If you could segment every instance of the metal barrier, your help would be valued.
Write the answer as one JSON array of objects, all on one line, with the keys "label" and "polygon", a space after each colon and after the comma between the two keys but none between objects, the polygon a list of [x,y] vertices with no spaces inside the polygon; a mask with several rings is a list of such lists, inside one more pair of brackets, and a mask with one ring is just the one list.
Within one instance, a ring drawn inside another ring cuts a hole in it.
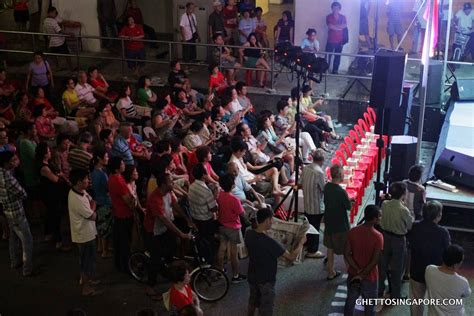
[{"label": "metal barrier", "polygon": [[[129,39],[117,37],[90,36],[88,35],[73,36],[62,34],[54,34],[35,32],[25,32],[4,30],[0,30],[1,34],[26,35],[31,36],[32,50],[19,49],[12,49],[2,48],[0,52],[26,54],[30,54],[39,49],[37,39],[39,36],[48,37],[54,36],[59,37],[73,38],[76,42],[76,47],[80,47],[79,42],[83,40],[97,40],[120,41],[120,49],[121,53],[120,57],[111,56],[102,54],[94,55],[84,53],[78,50],[74,53],[66,54],[61,54],[45,52],[45,55],[63,57],[72,57],[76,59],[77,66],[80,67],[80,59],[94,59],[120,61],[121,63],[122,75],[125,75],[125,62],[130,61],[154,64],[167,64],[174,59],[179,59],[173,53],[176,49],[176,45],[190,45],[211,49],[218,48],[222,51],[222,45],[202,43],[188,43],[172,41],[167,41],[140,39]],[[168,47],[169,55],[168,60],[136,59],[126,59],[126,47],[125,43],[129,41],[140,42],[159,45]],[[241,67],[242,70],[263,71],[270,73],[270,88],[273,89],[275,73],[292,73],[287,69],[275,69],[276,62],[275,61],[274,50],[271,48],[265,48],[245,47],[249,49],[259,50],[267,52],[267,56],[272,59],[269,61],[270,69],[269,70],[258,68]],[[317,55],[324,56],[330,55],[353,58],[366,58],[373,59],[375,55],[368,55],[328,52],[318,52]],[[338,74],[324,73],[325,81],[327,77],[340,77],[352,79],[371,80],[372,76],[361,76],[345,74],[343,75]],[[447,64],[461,65],[466,66],[474,66],[474,63],[447,61]],[[180,62],[184,65],[197,66],[207,66],[207,63]],[[417,66],[421,65],[421,60],[416,58],[408,58],[408,61],[413,63]],[[241,49],[241,46],[224,45],[227,47],[236,50]],[[407,82],[418,83],[420,80],[414,80],[406,79]],[[222,69],[221,57],[219,65]]]}]

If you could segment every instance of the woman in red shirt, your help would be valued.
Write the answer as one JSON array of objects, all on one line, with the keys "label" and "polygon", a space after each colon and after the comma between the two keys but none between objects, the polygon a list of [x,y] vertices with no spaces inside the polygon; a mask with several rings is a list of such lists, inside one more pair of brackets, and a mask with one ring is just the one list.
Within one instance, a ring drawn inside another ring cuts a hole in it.
[{"label": "woman in red shirt", "polygon": [[232,44],[237,45],[238,35],[237,31],[238,21],[238,10],[235,4],[236,0],[229,0],[224,8],[223,7],[224,25],[226,33],[225,44]]},{"label": "woman in red shirt", "polygon": [[145,52],[144,43],[141,41],[136,41],[144,38],[144,33],[143,29],[141,25],[135,24],[135,20],[131,15],[127,19],[127,25],[122,28],[119,35],[122,38],[127,39],[125,46],[126,57],[131,60],[127,60],[128,67],[133,71],[134,75],[139,76],[139,68],[144,65],[144,63],[135,61],[136,59],[145,60]]},{"label": "woman in red shirt", "polygon": [[46,140],[50,140],[56,136],[56,131],[54,126],[51,120],[47,115],[47,112],[43,104],[35,108],[33,114],[35,118],[35,124],[37,131],[38,136]]},{"label": "woman in red shirt", "polygon": [[209,67],[210,76],[209,79],[209,94],[213,93],[215,91],[220,97],[225,90],[228,86],[227,80],[220,70],[219,71],[218,65],[212,63]]},{"label": "woman in red shirt", "polygon": [[56,111],[50,101],[46,98],[45,93],[42,87],[38,86],[33,89],[34,100],[33,98],[33,106],[35,107],[40,105],[44,105],[48,116],[49,117],[53,119],[57,117],[59,115],[58,111]]},{"label": "woman in red shirt", "polygon": [[96,66],[92,66],[88,68],[89,81],[90,83],[92,87],[93,87],[98,91],[104,94],[108,97],[110,102],[116,102],[118,98],[118,93],[114,91],[109,91],[109,85],[102,73],[99,73],[98,69]]},{"label": "woman in red shirt", "polygon": [[185,307],[189,305],[193,305],[198,315],[203,315],[203,311],[200,307],[200,302],[198,297],[189,284],[191,279],[190,270],[186,262],[182,261],[174,261],[171,266],[171,279],[173,283],[171,286],[169,293],[169,302],[170,310],[175,310],[180,311]]}]

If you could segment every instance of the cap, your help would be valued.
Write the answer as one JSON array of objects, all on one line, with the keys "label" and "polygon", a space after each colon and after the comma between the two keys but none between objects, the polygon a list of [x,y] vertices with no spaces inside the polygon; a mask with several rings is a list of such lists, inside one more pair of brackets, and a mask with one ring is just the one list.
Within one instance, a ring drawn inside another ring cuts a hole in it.
[{"label": "cap", "polygon": [[222,2],[220,1],[214,1],[213,4],[213,6],[217,6],[222,5]]},{"label": "cap", "polygon": [[472,9],[472,7],[471,3],[464,3],[463,8],[463,10],[467,10]]}]

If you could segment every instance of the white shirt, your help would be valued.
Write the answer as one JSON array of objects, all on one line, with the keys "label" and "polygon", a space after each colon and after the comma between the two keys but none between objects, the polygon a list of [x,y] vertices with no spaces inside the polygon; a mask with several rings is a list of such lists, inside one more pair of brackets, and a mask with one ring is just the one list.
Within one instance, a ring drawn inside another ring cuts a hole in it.
[{"label": "white shirt", "polygon": [[[59,34],[62,30],[59,24],[62,20],[59,16],[55,18],[47,17],[46,17],[43,22],[43,30],[45,33],[54,34]],[[51,36],[49,42],[49,47],[58,47],[64,44],[65,42],[65,37],[53,36]]]},{"label": "white shirt", "polygon": [[75,90],[78,96],[79,100],[85,102],[89,104],[95,104],[97,101],[93,93],[95,90],[90,84],[86,83],[83,84],[79,83],[75,86]]},{"label": "white shirt", "polygon": [[470,14],[468,15],[465,14],[463,10],[459,10],[455,15],[458,21],[457,24],[460,28],[465,30],[466,32],[468,29],[472,29],[474,20],[474,10],[471,10]]},{"label": "white shirt", "polygon": [[237,167],[238,167],[239,173],[244,179],[244,180],[248,182],[255,178],[255,175],[248,171],[247,167],[242,158],[238,158],[233,154],[230,159],[230,162],[232,162],[236,163]]},{"label": "white shirt", "polygon": [[[471,295],[471,290],[467,279],[461,276],[456,273],[452,274],[448,274],[443,272],[438,269],[438,266],[432,265],[428,265],[425,271],[425,277],[427,289],[427,294],[429,299],[458,299],[462,298],[463,300]],[[428,307],[428,316],[441,315],[458,316],[465,315],[464,305],[430,305]]]},{"label": "white shirt", "polygon": [[304,167],[302,173],[301,182],[303,190],[304,200],[304,208],[305,212],[312,215],[321,214],[321,206],[323,194],[325,183],[325,176],[323,171],[319,165],[315,163],[313,163]]},{"label": "white shirt", "polygon": [[243,108],[238,99],[236,99],[231,102],[230,111],[233,114],[239,111],[243,110]]},{"label": "white shirt", "polygon": [[192,39],[192,35],[197,32],[197,22],[196,17],[194,13],[188,16],[189,15],[185,12],[181,17],[180,22],[180,27],[184,28],[184,36],[183,40],[188,41]]},{"label": "white shirt", "polygon": [[136,107],[135,106],[130,98],[130,97],[127,96],[126,98],[120,98],[116,105],[117,108],[120,112],[123,108],[125,110],[127,117],[136,117],[137,115]]},{"label": "white shirt", "polygon": [[68,207],[69,211],[70,223],[71,236],[72,242],[79,243],[85,243],[95,239],[97,234],[95,221],[89,220],[89,219],[94,213],[90,206],[91,197],[86,191],[82,195],[78,193],[71,189],[68,195]]}]

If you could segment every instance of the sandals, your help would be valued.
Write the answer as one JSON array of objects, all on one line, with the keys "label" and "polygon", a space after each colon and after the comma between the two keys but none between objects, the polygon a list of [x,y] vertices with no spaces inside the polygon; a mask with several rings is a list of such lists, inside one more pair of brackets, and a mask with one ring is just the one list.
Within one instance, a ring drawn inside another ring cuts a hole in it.
[{"label": "sandals", "polygon": [[329,281],[333,280],[341,276],[343,274],[339,271],[336,271],[335,275],[334,275],[331,277],[327,276],[329,277],[325,278]]}]

